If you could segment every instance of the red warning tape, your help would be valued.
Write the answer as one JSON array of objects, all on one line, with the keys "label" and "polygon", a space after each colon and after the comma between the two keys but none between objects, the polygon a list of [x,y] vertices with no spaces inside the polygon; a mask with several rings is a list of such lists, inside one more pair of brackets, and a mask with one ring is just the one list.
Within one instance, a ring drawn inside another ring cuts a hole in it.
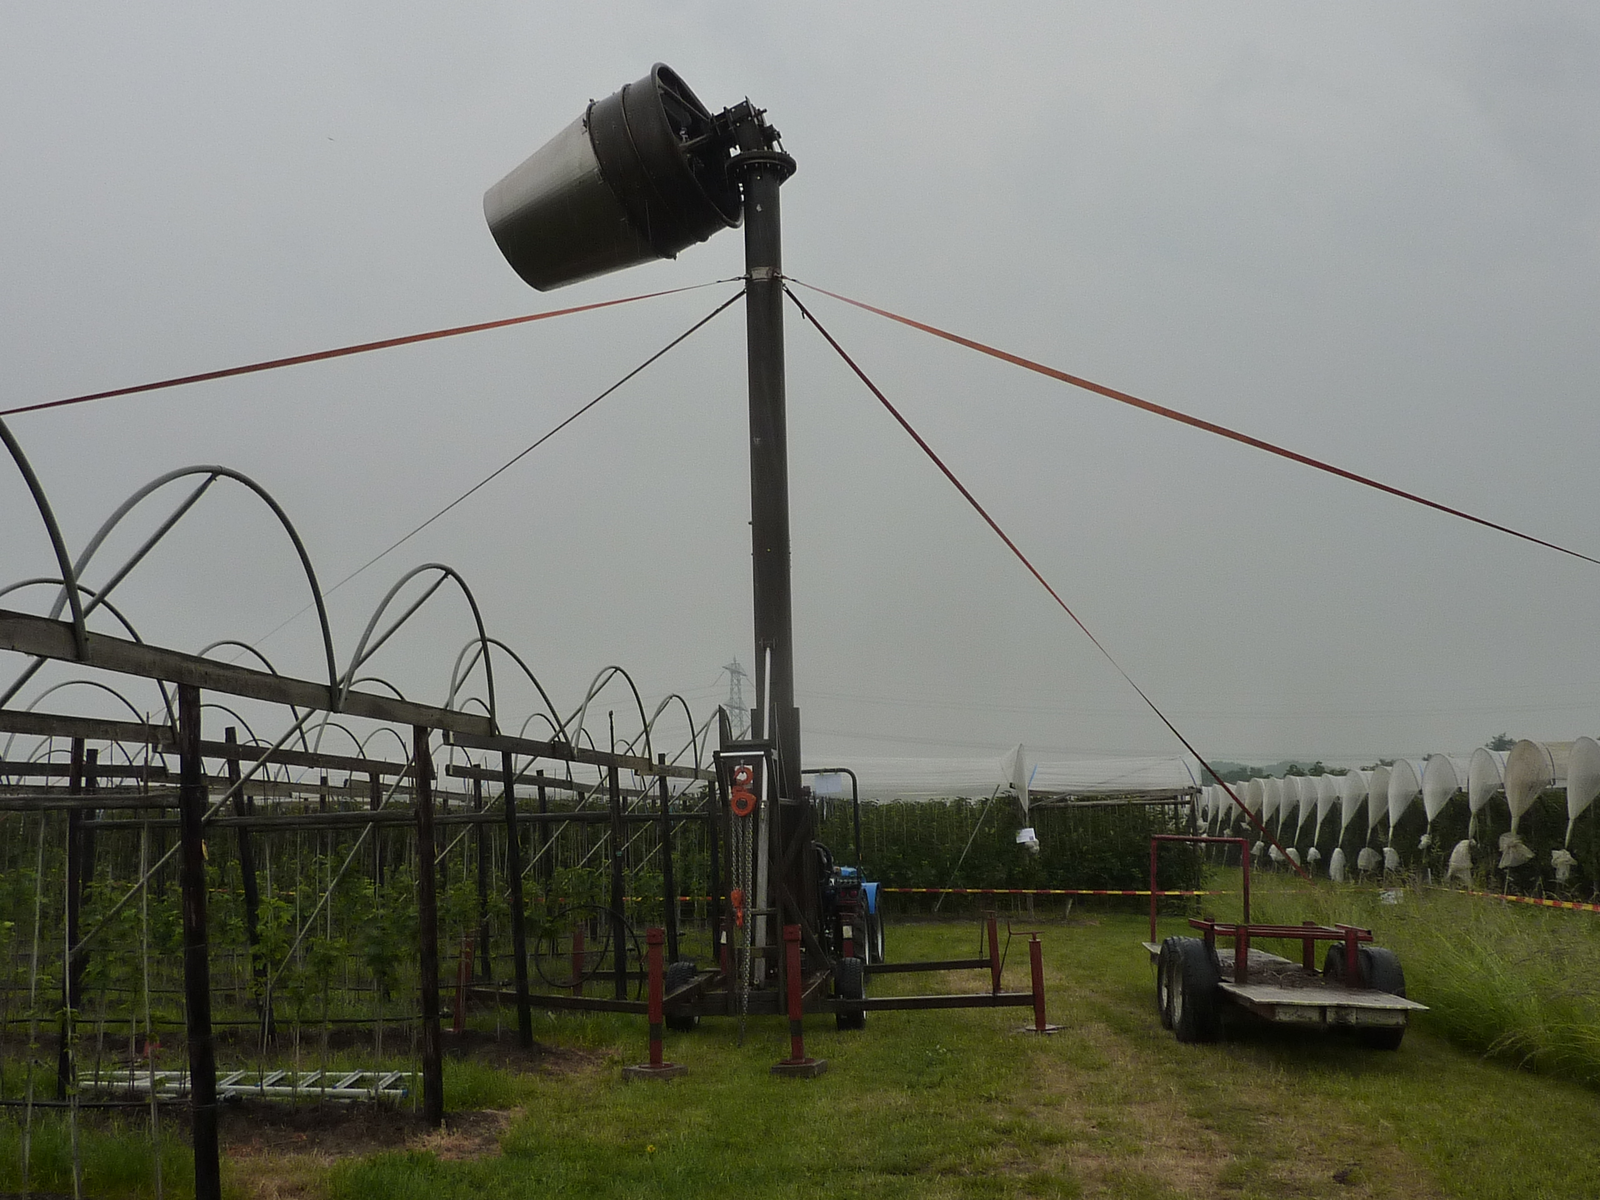
[{"label": "red warning tape", "polygon": [[[1149,896],[1153,893],[1148,889],[1102,889],[1010,888],[963,888],[895,887],[880,886],[879,892],[902,894],[1000,895],[1065,896]],[[1154,894],[1158,896],[1192,896],[1233,895],[1231,891],[1191,890],[1157,890]]]},{"label": "red warning tape", "polygon": [[1080,377],[976,340],[790,277],[790,281],[862,310],[1007,363],[1167,419],[1172,420],[1300,464],[1599,566],[1600,559],[1539,537],[1444,504],[1242,432]]},{"label": "red warning tape", "polygon": [[151,382],[0,410],[0,417],[44,410],[276,369],[501,328],[602,309],[694,290],[713,284],[706,283],[558,309],[345,346]]}]

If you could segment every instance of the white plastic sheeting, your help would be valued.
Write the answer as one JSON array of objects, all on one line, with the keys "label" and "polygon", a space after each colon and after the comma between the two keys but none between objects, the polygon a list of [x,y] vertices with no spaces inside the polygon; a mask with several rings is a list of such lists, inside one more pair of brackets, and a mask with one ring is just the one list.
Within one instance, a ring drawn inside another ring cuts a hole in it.
[{"label": "white plastic sheeting", "polygon": [[[1319,795],[1319,779],[1327,776],[1317,777],[1305,776],[1298,779],[1296,784],[1300,794],[1299,819],[1296,830],[1297,839],[1308,818],[1314,815],[1318,815],[1318,825],[1320,825],[1320,816],[1318,807]],[[1316,834],[1316,828],[1312,829],[1313,840]]]},{"label": "white plastic sheeting", "polygon": [[1339,790],[1341,809],[1341,839],[1353,820],[1361,811],[1367,799],[1370,782],[1370,772],[1353,769],[1340,779]]},{"label": "white plastic sheeting", "polygon": [[1260,815],[1264,825],[1269,822],[1280,813],[1282,807],[1283,793],[1282,780],[1270,777],[1260,781],[1262,786],[1264,799]]},{"label": "white plastic sheeting", "polygon": [[1244,801],[1249,812],[1260,818],[1264,819],[1264,810],[1266,799],[1266,792],[1263,779],[1253,778],[1246,783],[1244,793],[1241,797]]},{"label": "white plastic sheeting", "polygon": [[1507,802],[1511,813],[1511,833],[1516,834],[1521,819],[1542,791],[1566,783],[1568,765],[1573,742],[1536,742],[1524,739],[1515,744],[1507,757],[1504,776]]},{"label": "white plastic sheeting", "polygon": [[[1130,794],[1181,790],[1196,786],[1195,771],[1185,759],[1177,757],[1098,758],[1029,762],[1022,744],[1005,754],[991,757],[914,758],[869,758],[852,760],[849,764],[857,776],[861,799],[894,800],[924,800],[955,797],[986,798],[1000,791],[1014,793],[1020,798],[1078,794]],[[813,788],[819,792],[847,796],[851,793],[847,777],[813,776]]]},{"label": "white plastic sheeting", "polygon": [[1470,767],[1470,756],[1442,754],[1436,753],[1429,756],[1424,765],[1422,780],[1422,796],[1425,815],[1430,826],[1449,800],[1456,794],[1467,789]]},{"label": "white plastic sheeting", "polygon": [[1471,756],[1468,775],[1468,795],[1471,818],[1468,831],[1475,828],[1477,814],[1485,807],[1491,798],[1503,789],[1505,767],[1508,755],[1505,751],[1496,751],[1478,747]]},{"label": "white plastic sheeting", "polygon": [[1346,855],[1341,847],[1336,847],[1330,857],[1329,872],[1330,879],[1336,882],[1344,882],[1347,878],[1347,866]]},{"label": "white plastic sheeting", "polygon": [[1313,832],[1313,840],[1319,835],[1324,822],[1340,801],[1340,776],[1325,774],[1317,778],[1316,826]]},{"label": "white plastic sheeting", "polygon": [[1568,821],[1565,843],[1569,847],[1575,821],[1600,795],[1600,743],[1589,737],[1580,737],[1572,745],[1568,763],[1566,784]]},{"label": "white plastic sheeting", "polygon": [[1404,813],[1421,792],[1421,778],[1424,769],[1420,761],[1401,758],[1395,761],[1390,769],[1387,796],[1387,810],[1389,822],[1388,839],[1391,845],[1395,829]]},{"label": "white plastic sheeting", "polygon": [[1380,819],[1387,816],[1387,802],[1390,777],[1390,768],[1381,765],[1372,769],[1368,774],[1368,830],[1369,836]]}]

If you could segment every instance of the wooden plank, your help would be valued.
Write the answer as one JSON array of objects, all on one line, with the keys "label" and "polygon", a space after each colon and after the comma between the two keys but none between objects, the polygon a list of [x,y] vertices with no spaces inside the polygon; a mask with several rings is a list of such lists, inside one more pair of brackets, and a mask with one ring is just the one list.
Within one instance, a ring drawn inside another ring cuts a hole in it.
[{"label": "wooden plank", "polygon": [[647,758],[568,746],[564,743],[546,742],[506,735],[490,735],[473,731],[458,731],[451,728],[449,742],[463,748],[490,751],[508,752],[534,758],[542,758],[609,768],[614,765],[620,770],[630,770],[643,775],[714,781],[714,771],[655,763]]},{"label": "wooden plank", "polygon": [[1218,985],[1224,993],[1253,1005],[1268,1005],[1276,1007],[1318,1008],[1331,1007],[1406,1012],[1427,1011],[1427,1006],[1408,999],[1368,989],[1356,989],[1320,983],[1297,987],[1268,984],[1239,984],[1223,982]]},{"label": "wooden plank", "polygon": [[[80,659],[74,649],[71,624],[0,608],[0,649],[88,666],[117,673],[193,686],[209,691],[321,711],[333,711],[329,686],[91,632],[87,636],[86,655]],[[363,692],[349,692],[340,713],[385,722],[431,728],[485,738],[492,732],[489,718]]]},{"label": "wooden plank", "polygon": [[127,742],[154,746],[164,751],[170,751],[175,744],[170,726],[79,717],[50,713],[0,709],[0,733],[40,736],[78,737],[88,741]]},{"label": "wooden plank", "polygon": [[991,965],[987,958],[979,959],[937,960],[918,962],[908,962],[869,964],[864,967],[867,975],[897,973],[936,972],[958,970],[978,969],[989,970]]},{"label": "wooden plank", "polygon": [[403,775],[410,771],[410,764],[350,756],[293,750],[287,746],[268,753],[268,747],[207,741],[202,743],[201,752],[206,758],[254,762],[265,758],[269,763],[329,770],[336,770],[367,775]]},{"label": "wooden plank", "polygon": [[836,999],[819,1000],[817,1011],[860,1011],[921,1010],[961,1008],[1023,1007],[1033,1005],[1032,992],[1004,992],[997,994],[984,992],[970,994],[873,997],[858,1000]]}]

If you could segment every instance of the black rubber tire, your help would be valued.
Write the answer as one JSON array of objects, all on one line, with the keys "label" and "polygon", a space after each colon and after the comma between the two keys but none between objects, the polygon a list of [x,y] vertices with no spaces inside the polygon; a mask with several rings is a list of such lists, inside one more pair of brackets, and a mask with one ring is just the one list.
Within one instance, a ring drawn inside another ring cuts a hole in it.
[{"label": "black rubber tire", "polygon": [[[834,993],[838,1000],[859,1000],[865,998],[865,965],[861,958],[839,958],[834,964]],[[839,1031],[852,1031],[865,1029],[865,1010],[845,1010],[836,1013],[836,1026]]]},{"label": "black rubber tire", "polygon": [[1184,937],[1168,939],[1175,947],[1173,958],[1173,982],[1170,990],[1171,1026],[1178,1041],[1185,1044],[1215,1041],[1220,1032],[1220,967],[1213,951],[1209,950],[1202,939]]},{"label": "black rubber tire", "polygon": [[1173,947],[1174,938],[1167,938],[1162,944],[1159,952],[1156,969],[1156,1003],[1162,1027],[1170,1030],[1172,1026],[1171,992],[1173,980],[1173,971],[1176,951]]},{"label": "black rubber tire", "polygon": [[869,950],[868,961],[873,964],[880,965],[885,962],[885,940],[884,925],[881,913],[874,913],[869,915]]},{"label": "black rubber tire", "polygon": [[[698,972],[696,963],[691,960],[679,960],[668,965],[663,977],[663,995],[669,995],[675,990],[693,981]],[[693,1032],[700,1024],[700,1015],[690,1012],[674,1011],[669,1007],[664,1013],[664,1021],[667,1029],[676,1032]]]},{"label": "black rubber tire", "polygon": [[[1358,948],[1358,979],[1350,985],[1376,990],[1406,999],[1406,986],[1403,970],[1396,955],[1386,948],[1364,945]],[[1397,1051],[1403,1041],[1406,1025],[1394,1027],[1360,1028],[1357,1035],[1362,1044],[1374,1050]],[[1346,984],[1348,975],[1343,944],[1331,945],[1324,960],[1324,977],[1331,982]]]}]

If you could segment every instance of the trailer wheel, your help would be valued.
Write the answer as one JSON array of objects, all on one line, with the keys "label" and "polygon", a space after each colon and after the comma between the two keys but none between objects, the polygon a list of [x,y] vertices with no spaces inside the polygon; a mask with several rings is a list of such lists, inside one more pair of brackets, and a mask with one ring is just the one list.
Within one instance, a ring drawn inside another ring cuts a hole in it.
[{"label": "trailer wheel", "polygon": [[885,960],[885,940],[883,918],[881,912],[871,914],[868,918],[868,961],[874,964],[882,964]]},{"label": "trailer wheel", "polygon": [[[1385,948],[1364,945],[1358,948],[1358,979],[1349,982],[1344,947],[1336,943],[1330,947],[1324,961],[1324,977],[1333,982],[1385,992],[1401,998],[1406,998],[1406,987],[1403,970],[1395,953]],[[1362,1044],[1374,1049],[1393,1051],[1400,1047],[1407,1026],[1365,1028],[1358,1031]]]},{"label": "trailer wheel", "polygon": [[[693,981],[697,973],[696,963],[691,960],[679,960],[668,965],[663,978],[663,994],[667,995]],[[664,1014],[664,1021],[667,1029],[677,1032],[692,1032],[699,1026],[700,1018],[698,1013],[668,1010]]]},{"label": "trailer wheel", "polygon": [[1220,1031],[1219,965],[1214,955],[1200,939],[1183,937],[1171,939],[1176,944],[1173,962],[1173,983],[1170,990],[1172,1027],[1178,1041],[1182,1043],[1210,1042],[1216,1039]]},{"label": "trailer wheel", "polygon": [[[839,958],[834,964],[834,990],[836,998],[842,1000],[860,1000],[865,998],[865,973],[863,961],[859,958]],[[838,1031],[849,1031],[865,1029],[865,1010],[856,1009],[836,1012],[836,1023]]]},{"label": "trailer wheel", "polygon": [[1173,970],[1176,959],[1176,952],[1173,945],[1176,939],[1168,937],[1162,944],[1158,956],[1156,976],[1156,1001],[1162,1027],[1166,1029],[1172,1029],[1172,994]]},{"label": "trailer wheel", "polygon": [[[1393,951],[1381,947],[1365,946],[1360,949],[1361,966],[1368,986],[1402,998],[1406,998],[1406,987],[1403,970],[1397,957]],[[1376,1050],[1395,1051],[1400,1048],[1407,1026],[1363,1028],[1359,1035],[1363,1045]]]}]

